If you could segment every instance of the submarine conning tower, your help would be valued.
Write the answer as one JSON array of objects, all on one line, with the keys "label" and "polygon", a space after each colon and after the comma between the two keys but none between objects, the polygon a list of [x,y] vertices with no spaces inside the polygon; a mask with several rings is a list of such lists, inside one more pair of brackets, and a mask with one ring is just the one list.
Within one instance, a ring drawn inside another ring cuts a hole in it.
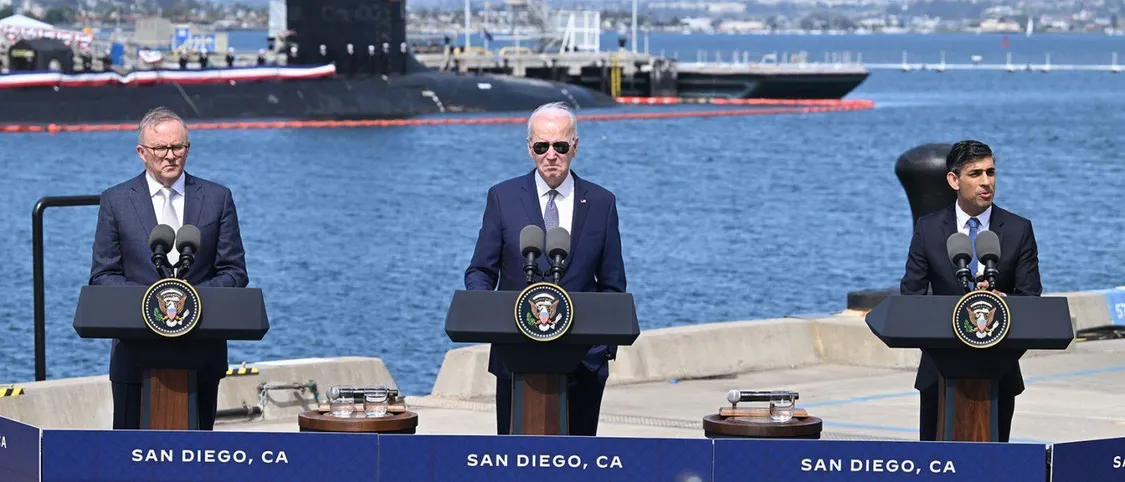
[{"label": "submarine conning tower", "polygon": [[[426,68],[412,58],[406,37],[406,0],[286,0],[286,27],[290,33],[282,40],[290,65],[322,65],[335,62],[339,75],[362,75],[403,73]],[[296,47],[296,56],[293,51],[292,47]],[[352,51],[347,51],[350,43]]]}]

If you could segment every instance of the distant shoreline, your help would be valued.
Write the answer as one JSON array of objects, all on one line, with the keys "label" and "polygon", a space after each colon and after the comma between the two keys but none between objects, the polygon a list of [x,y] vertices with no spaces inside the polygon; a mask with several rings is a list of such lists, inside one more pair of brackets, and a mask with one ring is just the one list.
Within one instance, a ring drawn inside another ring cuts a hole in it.
[{"label": "distant shoreline", "polygon": [[[753,36],[872,36],[881,35],[892,36],[911,35],[976,36],[1025,36],[1026,31],[993,31],[985,32],[963,31],[829,31],[809,30],[791,30],[775,31],[753,30],[729,32],[686,30],[669,27],[650,30],[650,34],[662,34],[716,36],[734,36],[738,35]],[[1110,32],[1102,31],[1036,31],[1031,36],[1125,36],[1125,29]],[[448,35],[455,41],[459,38],[463,38],[464,34],[459,25],[447,30],[427,28],[408,30],[407,34],[424,35]],[[218,33],[258,33],[267,34],[268,27],[225,28],[212,30],[207,25],[195,24],[197,26]],[[632,32],[620,32],[612,30],[602,30],[602,35],[617,33],[628,37]],[[90,28],[102,30],[114,29],[114,25],[91,25]],[[479,37],[479,33],[474,33],[473,37]],[[126,32],[133,29],[121,29]],[[639,31],[637,36],[644,35]]]}]

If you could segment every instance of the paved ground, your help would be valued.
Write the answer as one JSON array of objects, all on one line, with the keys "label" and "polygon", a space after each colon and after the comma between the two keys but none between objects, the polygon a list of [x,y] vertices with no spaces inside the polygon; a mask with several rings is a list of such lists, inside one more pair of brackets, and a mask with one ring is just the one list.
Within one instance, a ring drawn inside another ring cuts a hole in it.
[{"label": "paved ground", "polygon": [[[918,395],[913,389],[914,371],[834,365],[821,365],[792,369],[755,372],[728,377],[607,387],[598,436],[631,437],[703,438],[701,419],[726,404],[725,395],[729,389],[792,389],[801,393],[798,406],[825,420],[823,439],[917,439]],[[1028,389],[1017,398],[1012,441],[1046,443],[1125,436],[1125,340],[1082,342],[1072,352],[1025,357],[1021,363]],[[488,400],[464,401],[427,397],[409,397],[406,404],[420,416],[419,434],[489,434],[495,430],[494,405]],[[222,422],[217,429],[249,431],[297,431],[296,420],[250,423]]]}]

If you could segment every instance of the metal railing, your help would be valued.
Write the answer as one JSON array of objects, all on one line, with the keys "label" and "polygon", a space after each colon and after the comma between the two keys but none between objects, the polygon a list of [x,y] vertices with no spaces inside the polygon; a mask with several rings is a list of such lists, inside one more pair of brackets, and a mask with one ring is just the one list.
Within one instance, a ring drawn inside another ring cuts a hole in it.
[{"label": "metal railing", "polygon": [[35,381],[42,381],[46,379],[45,341],[45,311],[44,272],[43,213],[47,208],[56,207],[83,206],[95,206],[100,204],[100,195],[79,195],[77,196],[49,196],[41,198],[36,204],[33,210],[32,217],[33,269],[35,360]]},{"label": "metal railing", "polygon": [[[776,51],[760,53],[736,49],[729,52],[721,51],[696,50],[695,63],[731,64],[749,64],[778,66],[783,65],[863,65],[863,53],[846,51],[836,52],[825,52],[822,61],[814,60],[807,51],[790,52]],[[678,58],[680,52],[674,51],[673,58]],[[659,56],[664,57],[663,50]]]}]

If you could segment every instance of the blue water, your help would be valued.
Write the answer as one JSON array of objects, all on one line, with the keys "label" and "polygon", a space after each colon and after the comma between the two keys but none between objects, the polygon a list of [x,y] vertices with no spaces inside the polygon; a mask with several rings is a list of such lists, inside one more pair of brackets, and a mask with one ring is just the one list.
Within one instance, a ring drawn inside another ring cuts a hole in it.
[{"label": "blue water", "polygon": [[[898,285],[911,232],[910,210],[892,168],[897,155],[917,144],[973,137],[991,144],[998,161],[997,203],[1034,221],[1046,291],[1100,289],[1125,284],[1122,194],[1121,126],[1125,124],[1125,76],[1097,73],[922,72],[876,71],[851,97],[876,100],[875,110],[843,113],[581,123],[575,171],[617,193],[628,279],[643,329],[842,309],[847,291]],[[408,394],[428,393],[450,343],[442,330],[445,310],[471,256],[488,186],[531,169],[524,145],[524,124],[353,129],[195,131],[188,171],[232,187],[240,216],[251,285],[264,289],[272,330],[261,343],[232,342],[230,363],[304,357],[356,355],[383,357],[400,387]],[[33,379],[30,211],[41,196],[94,193],[141,172],[134,133],[0,134],[0,242],[6,275],[0,281],[0,382]],[[48,378],[102,374],[108,369],[109,341],[79,339],[71,327],[77,294],[88,275],[96,207],[49,210],[46,219]],[[873,37],[820,37],[831,46]],[[1115,46],[1120,38],[1090,37]]]}]

